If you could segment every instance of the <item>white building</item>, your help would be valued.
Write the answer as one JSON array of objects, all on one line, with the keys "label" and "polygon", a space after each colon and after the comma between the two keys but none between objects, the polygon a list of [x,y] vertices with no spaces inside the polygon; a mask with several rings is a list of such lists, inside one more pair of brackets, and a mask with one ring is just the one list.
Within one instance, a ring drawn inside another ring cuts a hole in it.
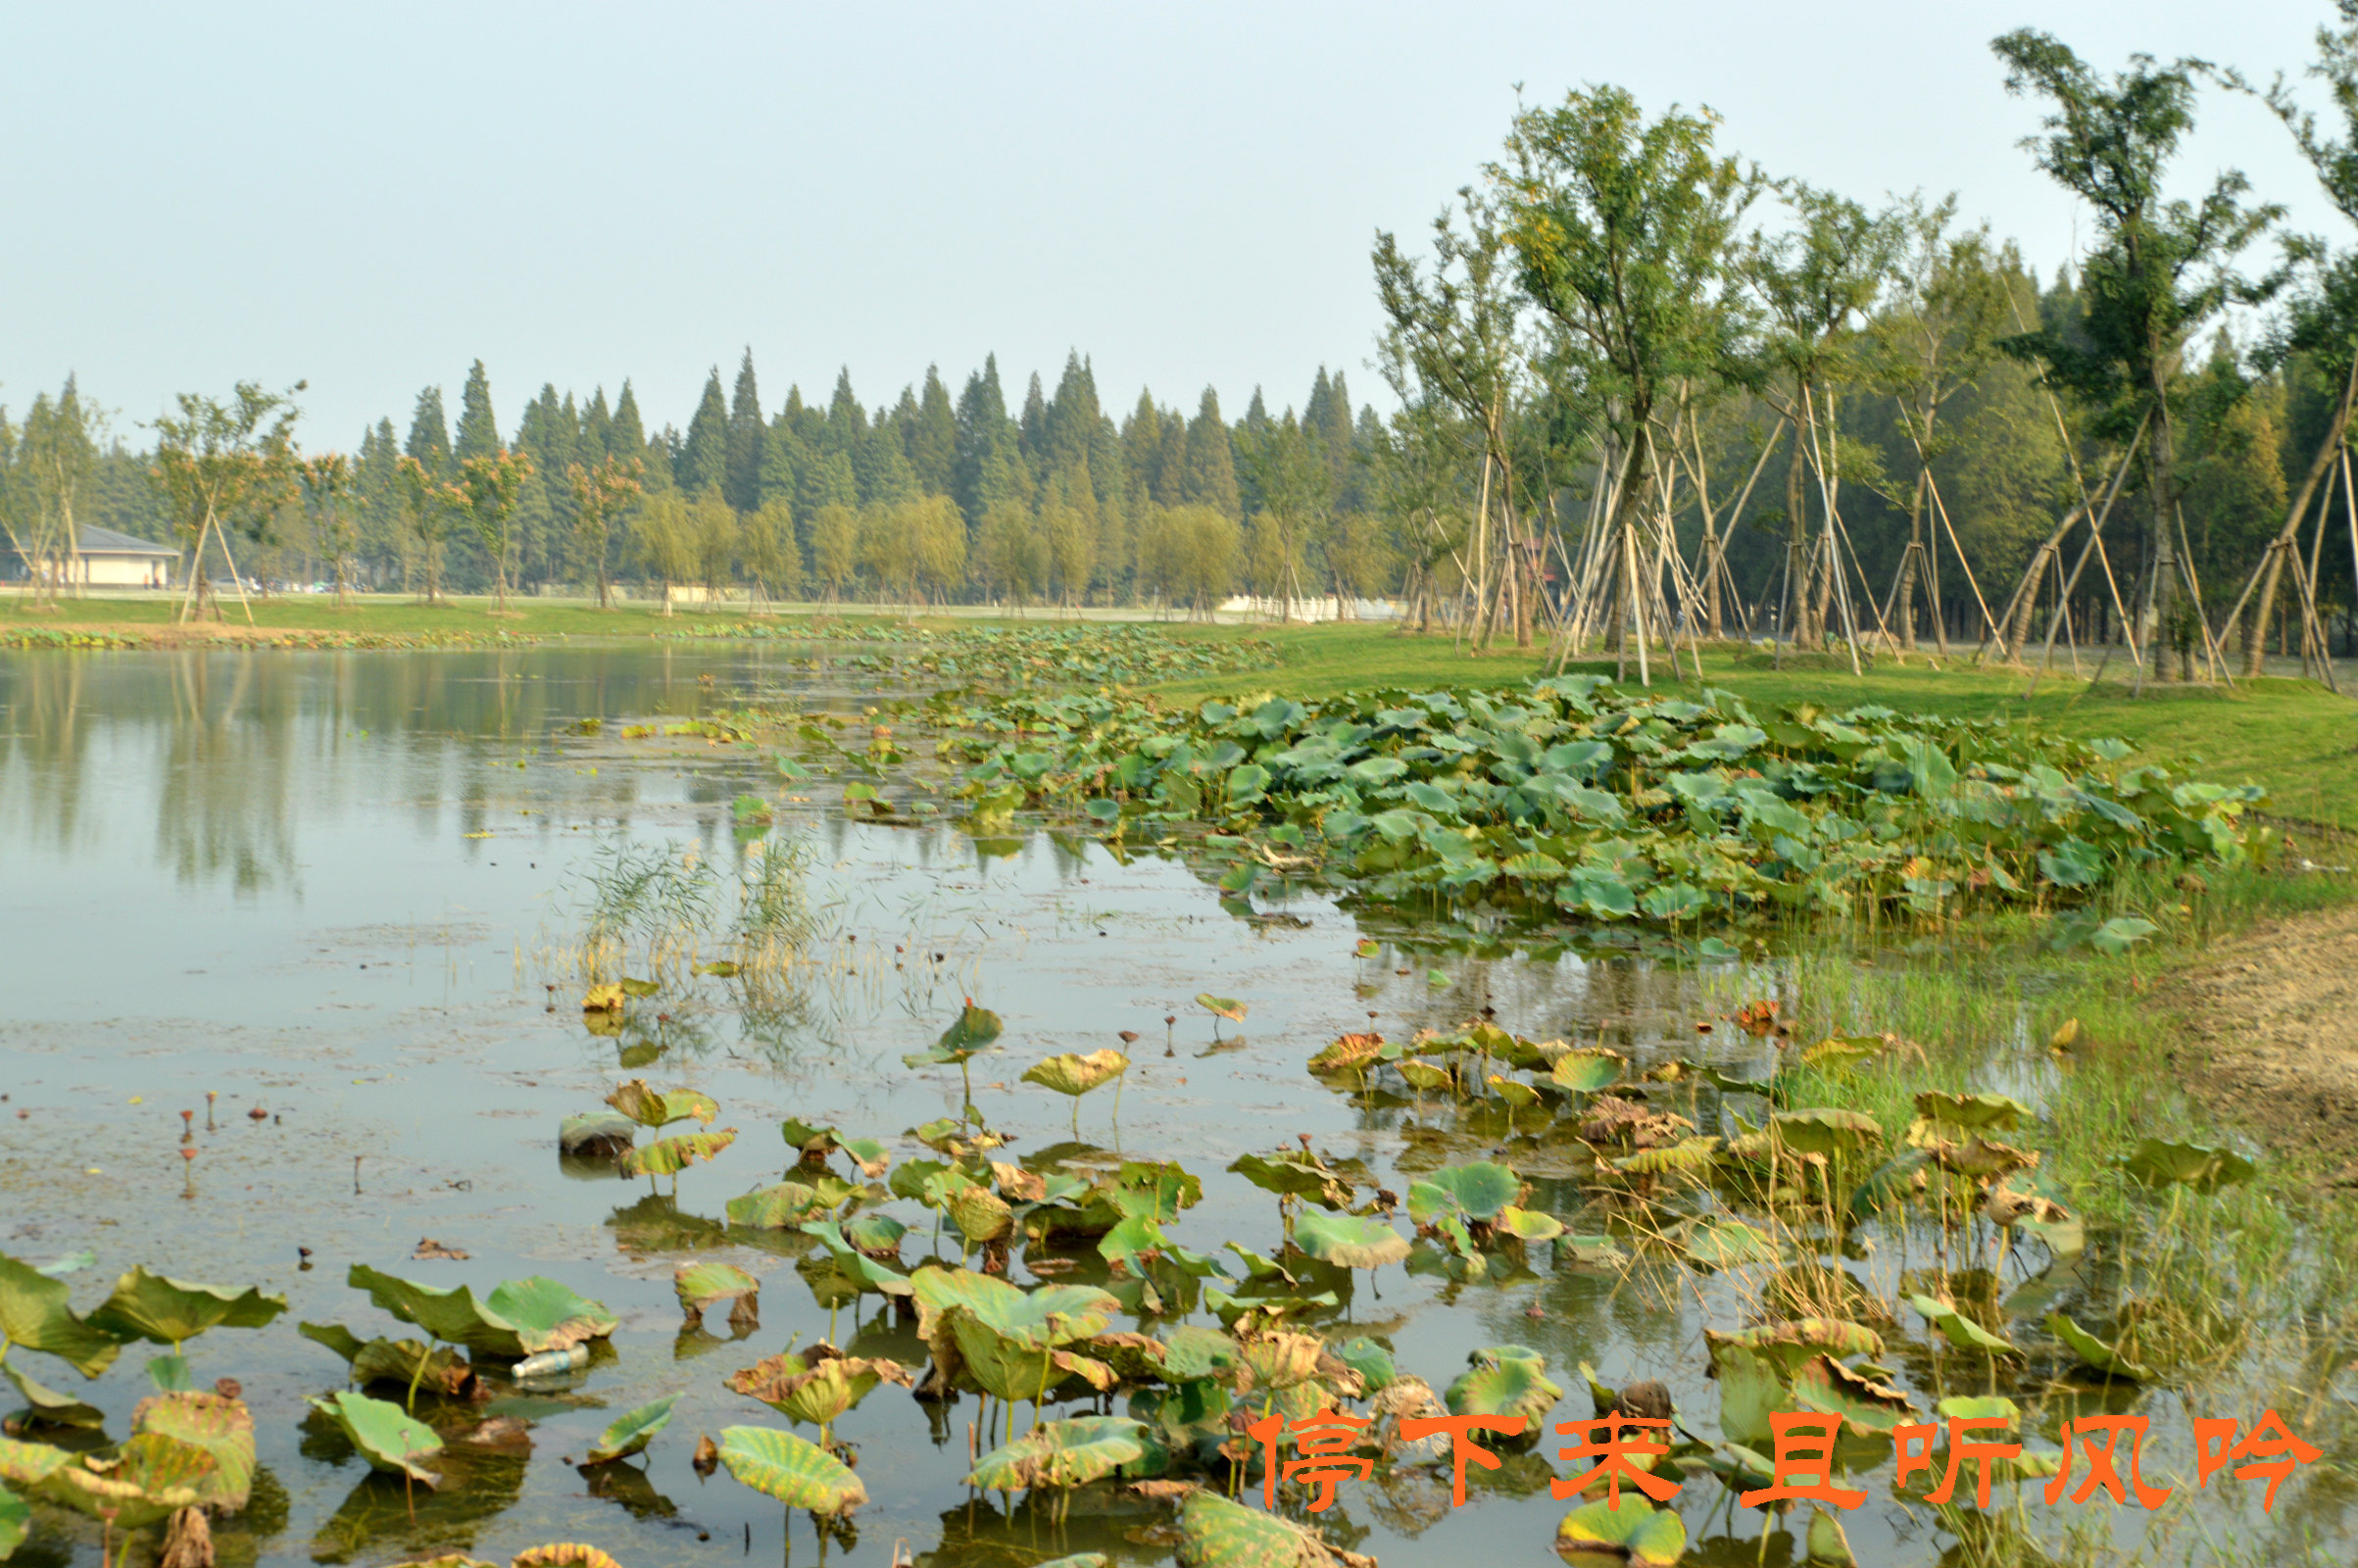
[{"label": "white building", "polygon": [[[79,555],[74,565],[69,588],[160,588],[170,585],[180,555],[175,548],[159,545],[97,525],[77,524]],[[11,580],[23,580],[27,574],[26,564],[15,550],[0,547],[0,567]]]}]

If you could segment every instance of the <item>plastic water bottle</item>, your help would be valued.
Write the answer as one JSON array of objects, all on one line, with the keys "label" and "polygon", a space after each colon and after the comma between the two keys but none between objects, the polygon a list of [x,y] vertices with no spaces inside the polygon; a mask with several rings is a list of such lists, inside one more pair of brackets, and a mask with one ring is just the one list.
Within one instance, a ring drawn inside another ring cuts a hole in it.
[{"label": "plastic water bottle", "polygon": [[585,1367],[590,1359],[587,1345],[576,1345],[563,1349],[549,1351],[531,1356],[517,1363],[514,1368],[513,1377],[517,1381],[558,1376]]}]

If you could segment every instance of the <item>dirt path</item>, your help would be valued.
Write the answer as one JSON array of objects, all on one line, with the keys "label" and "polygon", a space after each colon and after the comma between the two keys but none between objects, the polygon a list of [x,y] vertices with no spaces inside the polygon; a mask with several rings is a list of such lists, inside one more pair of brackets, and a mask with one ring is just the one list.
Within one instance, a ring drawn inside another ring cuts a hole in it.
[{"label": "dirt path", "polygon": [[2191,1086],[2280,1151],[2323,1154],[2337,1185],[2358,1185],[2358,908],[2342,908],[2263,925],[2218,948],[2203,963],[2175,978],[2167,992],[2185,1014],[2203,1050],[2179,1056],[2182,1071],[2199,1054],[2187,1076]]}]

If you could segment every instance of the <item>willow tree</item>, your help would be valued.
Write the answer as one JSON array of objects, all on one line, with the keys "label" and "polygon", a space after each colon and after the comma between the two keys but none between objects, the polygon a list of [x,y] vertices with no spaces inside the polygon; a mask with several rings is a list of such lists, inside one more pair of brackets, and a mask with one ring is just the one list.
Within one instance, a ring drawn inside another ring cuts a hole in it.
[{"label": "willow tree", "polygon": [[1738,225],[1762,181],[1714,148],[1716,116],[1671,109],[1649,123],[1626,89],[1607,85],[1574,92],[1556,109],[1527,109],[1516,117],[1503,161],[1488,169],[1524,293],[1563,336],[1566,366],[1608,423],[1619,462],[1608,526],[1621,554],[1614,631],[1636,618],[1643,675],[1647,594],[1640,588],[1635,527],[1640,508],[1654,490],[1656,411],[1679,381],[1718,378],[1734,361],[1741,320],[1723,285]]},{"label": "willow tree", "polygon": [[643,490],[643,463],[636,457],[625,459],[610,455],[591,465],[571,464],[566,473],[575,500],[574,534],[577,551],[591,564],[599,609],[610,608],[610,580],[608,566],[613,519]]},{"label": "willow tree", "polygon": [[285,394],[266,393],[257,382],[239,382],[226,402],[186,392],[175,396],[176,414],[160,416],[154,423],[157,439],[153,475],[190,560],[188,582],[177,618],[183,621],[203,612],[212,594],[204,564],[208,542],[217,545],[234,583],[239,581],[228,536],[232,528],[258,535],[294,488],[293,427],[300,414],[291,398],[305,387],[300,381]]},{"label": "willow tree", "polygon": [[[2181,652],[2182,672],[2191,677],[2192,646],[2209,644],[2198,602],[2180,610],[2179,588],[2188,569],[2182,553],[2173,417],[2186,343],[2232,303],[2260,304],[2282,286],[2282,272],[2250,281],[2234,270],[2234,260],[2283,215],[2281,207],[2248,204],[2249,181],[2236,170],[2221,172],[2199,200],[2168,199],[2161,188],[2167,168],[2193,127],[2196,82],[2211,73],[2207,63],[2186,58],[2165,66],[2139,53],[2123,72],[2104,77],[2050,34],[2022,28],[1992,40],[2011,95],[2037,94],[2050,105],[2040,135],[2025,140],[2039,168],[2091,208],[2097,243],[2084,261],[2079,292],[2083,316],[2002,340],[2008,351],[2039,364],[2047,381],[2076,397],[2090,411],[2094,433],[2141,446],[2150,516],[2142,617]],[[2167,662],[2157,655],[2153,670],[2167,679]]]}]

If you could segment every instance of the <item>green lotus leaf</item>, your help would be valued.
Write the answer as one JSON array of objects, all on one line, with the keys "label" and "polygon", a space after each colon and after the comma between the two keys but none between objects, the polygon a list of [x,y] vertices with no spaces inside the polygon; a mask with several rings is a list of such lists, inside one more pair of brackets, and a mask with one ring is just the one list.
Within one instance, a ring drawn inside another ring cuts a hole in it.
[{"label": "green lotus leaf", "polygon": [[442,1452],[442,1441],[430,1429],[409,1417],[398,1404],[345,1390],[308,1401],[340,1428],[370,1464],[380,1469],[407,1476],[430,1488],[439,1487],[441,1477],[423,1464]]},{"label": "green lotus leaf", "polygon": [[1491,1074],[1487,1079],[1488,1086],[1505,1102],[1511,1110],[1524,1109],[1537,1102],[1541,1097],[1539,1091],[1528,1084],[1497,1074]]},{"label": "green lotus leaf", "polygon": [[1648,1176],[1670,1174],[1698,1179],[1708,1173],[1719,1157],[1720,1140],[1717,1136],[1701,1135],[1683,1138],[1678,1144],[1646,1149],[1610,1161],[1609,1168],[1616,1173]]},{"label": "green lotus leaf", "polygon": [[1800,1064],[1818,1071],[1837,1075],[1859,1062],[1879,1056],[1890,1049],[1890,1042],[1881,1036],[1863,1035],[1846,1037],[1830,1037],[1805,1047],[1798,1053]]},{"label": "green lotus leaf", "polygon": [[615,983],[626,996],[637,999],[652,998],[661,992],[661,984],[652,980],[623,977]]},{"label": "green lotus leaf", "polygon": [[23,1490],[37,1488],[59,1470],[73,1462],[74,1456],[65,1450],[46,1445],[25,1442],[0,1437],[0,1481]]},{"label": "green lotus leaf", "polygon": [[1492,1223],[1523,1195],[1524,1185],[1509,1167],[1487,1160],[1465,1165],[1443,1167],[1410,1184],[1407,1203],[1411,1219],[1421,1224],[1432,1223],[1436,1215],[1452,1214],[1473,1222]]},{"label": "green lotus leaf", "polygon": [[1720,1435],[1730,1444],[1749,1446],[1773,1442],[1772,1415],[1790,1409],[1790,1395],[1775,1356],[1740,1348],[1730,1348],[1715,1355],[1714,1366],[1721,1392]]},{"label": "green lotus leaf", "polygon": [[218,1463],[206,1448],[156,1433],[141,1433],[129,1438],[110,1459],[87,1454],[52,1472],[37,1490],[41,1497],[112,1523],[116,1529],[140,1530],[182,1508],[196,1506],[213,1484]]},{"label": "green lotus leaf", "polygon": [[1062,1351],[1062,1348],[1102,1334],[1120,1303],[1106,1292],[1084,1286],[1047,1286],[1028,1292],[990,1276],[928,1265],[909,1277],[919,1308],[919,1335],[941,1354],[939,1336],[947,1332],[963,1366],[979,1387],[1003,1398],[1033,1398],[1073,1375],[1091,1378],[1098,1364]]},{"label": "green lotus leaf", "polygon": [[1596,1568],[1604,1564],[1627,1564],[1639,1568],[1672,1568],[1684,1555],[1687,1538],[1684,1524],[1678,1513],[1654,1507],[1633,1492],[1624,1492],[1617,1502],[1600,1500],[1585,1504],[1569,1513],[1558,1527],[1554,1544],[1557,1553],[1577,1568]]},{"label": "green lotus leaf", "polygon": [[1233,999],[1215,996],[1209,993],[1200,993],[1195,999],[1196,1003],[1216,1016],[1242,1023],[1249,1010],[1249,1004]]},{"label": "green lotus leaf", "polygon": [[1454,1074],[1448,1067],[1412,1060],[1401,1060],[1396,1066],[1404,1079],[1417,1091],[1437,1091],[1450,1086],[1454,1081]]},{"label": "green lotus leaf", "polygon": [[671,1175],[698,1161],[711,1161],[734,1142],[738,1130],[732,1129],[669,1136],[623,1152],[617,1158],[617,1169],[626,1179],[647,1175]]},{"label": "green lotus leaf", "polygon": [[1242,1350],[1237,1341],[1227,1334],[1196,1325],[1186,1325],[1172,1332],[1165,1342],[1163,1359],[1165,1376],[1175,1385],[1206,1380],[1233,1381],[1235,1373],[1243,1365]]},{"label": "green lotus leaf", "polygon": [[[868,1256],[832,1221],[807,1221],[799,1229],[819,1239],[842,1271],[851,1277],[861,1290],[898,1298],[909,1297],[911,1288],[907,1276]],[[886,1219],[885,1223],[898,1229],[897,1223]]]},{"label": "green lotus leaf", "polygon": [[1771,1114],[1772,1134],[1790,1149],[1836,1158],[1853,1157],[1884,1144],[1883,1126],[1872,1116],[1859,1111],[1831,1107],[1811,1107]]},{"label": "green lotus leaf", "polygon": [[1500,1210],[1495,1226],[1498,1232],[1528,1243],[1550,1241],[1565,1234],[1565,1226],[1552,1216],[1543,1212],[1508,1205]]},{"label": "green lotus leaf", "polygon": [[1925,1149],[1910,1149],[1880,1165],[1854,1187],[1845,1202],[1845,1218],[1851,1224],[1891,1209],[1901,1208],[1915,1190],[1916,1177],[1935,1160],[1932,1152]]},{"label": "green lotus leaf", "polygon": [[2036,1118],[2032,1108],[2018,1100],[1994,1093],[1955,1094],[1935,1091],[1917,1094],[1914,1102],[1917,1115],[1927,1120],[1978,1130],[2008,1130]]},{"label": "green lotus leaf", "polygon": [[406,1387],[414,1382],[448,1395],[458,1395],[473,1375],[472,1370],[453,1349],[443,1346],[430,1347],[421,1341],[379,1338],[364,1341],[342,1325],[299,1323],[298,1334],[327,1348],[347,1362],[351,1381],[364,1387],[376,1382],[399,1383]]},{"label": "green lotus leaf", "polygon": [[961,1063],[984,1050],[1000,1037],[1004,1027],[1000,1016],[967,1001],[959,1015],[928,1051],[904,1055],[905,1065],[918,1066]]},{"label": "green lotus leaf", "polygon": [[1821,1506],[1813,1504],[1804,1542],[1806,1562],[1813,1568],[1857,1568],[1857,1558],[1839,1520]]},{"label": "green lotus leaf", "polygon": [[1992,1354],[2021,1354],[2020,1348],[2001,1336],[1992,1333],[1954,1308],[1926,1296],[1911,1294],[1908,1298],[1909,1305],[1957,1348],[1980,1350]]},{"label": "green lotus leaf", "polygon": [[1443,1398],[1450,1414],[1522,1415],[1536,1423],[1564,1396],[1564,1391],[1545,1375],[1545,1357],[1523,1347],[1501,1346],[1476,1350],[1469,1355],[1470,1370],[1451,1382]]},{"label": "green lotus leaf", "polygon": [[1190,1493],[1179,1511],[1179,1561],[1183,1568],[1330,1568],[1335,1560],[1314,1533],[1260,1508],[1235,1503],[1213,1492],[1200,1490]]},{"label": "green lotus leaf", "polygon": [[1129,1058],[1117,1050],[1105,1049],[1084,1054],[1064,1054],[1043,1059],[1024,1071],[1022,1081],[1038,1084],[1069,1097],[1083,1096],[1122,1073],[1129,1064]]},{"label": "green lotus leaf", "polygon": [[1882,1337],[1873,1330],[1848,1320],[1809,1317],[1758,1325],[1727,1333],[1705,1329],[1705,1339],[1715,1366],[1727,1350],[1746,1350],[1767,1359],[1782,1374],[1788,1375],[1803,1361],[1822,1351],[1840,1359],[1855,1356],[1879,1356],[1885,1348]]},{"label": "green lotus leaf", "polygon": [[1304,1152],[1300,1156],[1244,1154],[1227,1168],[1259,1188],[1285,1198],[1302,1199],[1331,1208],[1348,1207],[1353,1187],[1350,1177]]},{"label": "green lotus leaf", "polygon": [[841,1224],[841,1231],[847,1242],[861,1253],[870,1254],[882,1252],[897,1253],[909,1228],[890,1215],[877,1212],[864,1212]]},{"label": "green lotus leaf", "polygon": [[2123,1163],[2128,1173],[2150,1186],[2185,1184],[2202,1192],[2248,1181],[2257,1172],[2254,1163],[2231,1150],[2186,1143],[2172,1142],[2148,1137],[2141,1140],[2136,1151]]},{"label": "green lotus leaf", "polygon": [[662,1092],[654,1091],[640,1078],[623,1083],[608,1097],[607,1103],[638,1124],[654,1128],[692,1118],[709,1127],[715,1118],[719,1107],[711,1096],[688,1088]]},{"label": "green lotus leaf", "polygon": [[1407,1257],[1409,1241],[1380,1219],[1314,1208],[1306,1208],[1295,1219],[1294,1243],[1310,1256],[1341,1267],[1373,1269]]},{"label": "green lotus leaf", "polygon": [[1940,1399],[1935,1412],[1943,1419],[1976,1419],[1998,1418],[2013,1426],[2019,1425],[2022,1411],[2014,1401],[2001,1396],[1960,1396]]},{"label": "green lotus leaf", "polygon": [[1144,1456],[1143,1423],[1123,1417],[1094,1416],[1043,1422],[1021,1438],[982,1455],[966,1479],[966,1485],[1010,1493],[1038,1488],[1069,1488],[1095,1481]]},{"label": "green lotus leaf", "polygon": [[134,1434],[151,1433],[201,1448],[213,1456],[214,1469],[195,1486],[203,1505],[228,1514],[240,1511],[247,1505],[258,1461],[252,1415],[242,1400],[216,1393],[188,1391],[144,1398],[134,1409],[130,1426]]},{"label": "green lotus leaf", "polygon": [[26,1502],[5,1487],[0,1487],[0,1560],[6,1560],[21,1546],[30,1532],[30,1511]]},{"label": "green lotus leaf", "polygon": [[1620,1054],[1603,1048],[1576,1048],[1558,1056],[1550,1068],[1549,1080],[1557,1089],[1576,1094],[1594,1093],[1619,1081],[1626,1069],[1626,1062]]},{"label": "green lotus leaf", "polygon": [[835,1205],[815,1187],[792,1180],[774,1184],[727,1200],[723,1208],[728,1223],[761,1229],[794,1228],[809,1220],[831,1214]]},{"label": "green lotus leaf", "polygon": [[2108,1377],[2145,1383],[2160,1381],[2155,1371],[2122,1353],[2116,1345],[2107,1344],[2083,1328],[2068,1314],[2053,1312],[2045,1320],[2046,1328],[2059,1339],[2089,1368]]},{"label": "green lotus leaf", "polygon": [[847,1513],[868,1500],[864,1486],[849,1467],[818,1446],[791,1433],[765,1428],[739,1426],[723,1429],[717,1457],[735,1480],[795,1509],[804,1509],[823,1516]]},{"label": "green lotus leaf", "polygon": [[983,1244],[1006,1237],[1013,1229],[1013,1210],[1007,1202],[986,1187],[969,1183],[951,1193],[946,1207],[947,1214],[970,1243]]},{"label": "green lotus leaf", "polygon": [[721,1262],[679,1263],[674,1272],[674,1293],[685,1313],[691,1317],[700,1317],[707,1308],[718,1301],[757,1297],[761,1284],[756,1278],[737,1266]]},{"label": "green lotus leaf", "polygon": [[1691,1222],[1682,1229],[1678,1239],[1688,1258],[1700,1266],[1724,1269],[1752,1263],[1775,1261],[1780,1254],[1776,1242],[1768,1235],[1738,1220],[1722,1218]]},{"label": "green lotus leaf", "polygon": [[1391,1351],[1372,1338],[1360,1335],[1332,1349],[1332,1355],[1361,1377],[1366,1395],[1373,1396],[1398,1380],[1399,1376]]},{"label": "green lotus leaf", "polygon": [[122,1341],[143,1340],[176,1346],[214,1327],[262,1328],[287,1308],[284,1296],[266,1296],[257,1287],[240,1290],[173,1279],[151,1273],[142,1264],[120,1278],[111,1296],[89,1318],[90,1325]]},{"label": "green lotus leaf", "polygon": [[502,1284],[478,1301],[465,1285],[442,1290],[402,1280],[360,1263],[348,1270],[348,1285],[368,1294],[372,1303],[401,1321],[416,1324],[437,1340],[495,1354],[521,1357],[610,1335],[619,1322],[600,1303],[583,1298],[564,1284],[538,1276]]},{"label": "green lotus leaf", "polygon": [[34,1423],[95,1430],[103,1428],[105,1416],[100,1410],[68,1395],[49,1389],[11,1364],[0,1363],[0,1376],[5,1376],[26,1402],[25,1417]]},{"label": "green lotus leaf", "polygon": [[1822,1353],[1803,1362],[1793,1374],[1790,1385],[1793,1400],[1804,1408],[1842,1416],[1846,1429],[1858,1436],[1886,1435],[1917,1409],[1905,1392],[1853,1370]]},{"label": "green lotus leaf", "polygon": [[797,1422],[824,1427],[852,1408],[883,1381],[909,1384],[910,1374],[891,1359],[818,1355],[819,1347],[808,1357],[785,1351],[733,1374],[724,1384],[732,1391],[760,1400]]},{"label": "green lotus leaf", "polygon": [[680,1395],[672,1393],[627,1412],[609,1425],[585,1455],[589,1464],[605,1463],[641,1452],[669,1422]]}]

